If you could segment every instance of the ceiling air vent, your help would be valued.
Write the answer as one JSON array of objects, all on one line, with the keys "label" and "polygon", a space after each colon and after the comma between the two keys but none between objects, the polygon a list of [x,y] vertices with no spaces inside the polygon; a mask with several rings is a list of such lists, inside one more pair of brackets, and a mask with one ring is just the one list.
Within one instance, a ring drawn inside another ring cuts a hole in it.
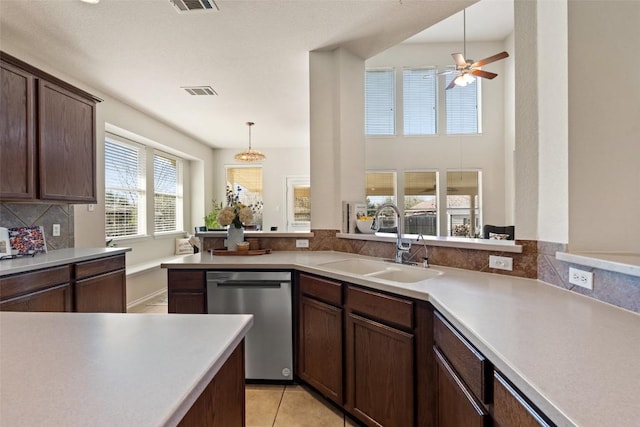
[{"label": "ceiling air vent", "polygon": [[169,0],[181,13],[190,12],[216,11],[220,11],[218,7],[214,0]]},{"label": "ceiling air vent", "polygon": [[180,87],[183,89],[188,93],[191,95],[217,96],[218,94],[217,93],[212,87],[208,86],[192,86],[188,87]]}]

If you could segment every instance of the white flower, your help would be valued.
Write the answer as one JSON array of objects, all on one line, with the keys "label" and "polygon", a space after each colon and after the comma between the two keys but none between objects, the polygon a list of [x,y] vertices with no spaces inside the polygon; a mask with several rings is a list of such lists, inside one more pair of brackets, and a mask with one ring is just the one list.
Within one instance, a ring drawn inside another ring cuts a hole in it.
[{"label": "white flower", "polygon": [[220,225],[225,226],[229,225],[232,223],[236,216],[234,209],[231,207],[225,207],[220,211],[218,215],[217,220]]},{"label": "white flower", "polygon": [[238,213],[238,217],[243,224],[247,224],[253,221],[253,213],[250,208],[246,207],[240,209]]}]

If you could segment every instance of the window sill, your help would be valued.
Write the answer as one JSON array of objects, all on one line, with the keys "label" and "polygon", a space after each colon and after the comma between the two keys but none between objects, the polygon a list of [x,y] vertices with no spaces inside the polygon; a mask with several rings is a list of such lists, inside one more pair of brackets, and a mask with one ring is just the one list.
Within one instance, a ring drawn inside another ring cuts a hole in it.
[{"label": "window sill", "polygon": [[[423,236],[425,244],[429,246],[447,247],[479,250],[518,253],[522,253],[523,249],[522,245],[518,245],[513,241],[452,237]],[[345,239],[375,241],[395,243],[397,239],[396,233],[357,234],[345,233],[337,233],[335,237]],[[412,234],[403,234],[403,238],[411,240],[415,244],[422,245],[422,239],[417,243],[418,235]]]}]

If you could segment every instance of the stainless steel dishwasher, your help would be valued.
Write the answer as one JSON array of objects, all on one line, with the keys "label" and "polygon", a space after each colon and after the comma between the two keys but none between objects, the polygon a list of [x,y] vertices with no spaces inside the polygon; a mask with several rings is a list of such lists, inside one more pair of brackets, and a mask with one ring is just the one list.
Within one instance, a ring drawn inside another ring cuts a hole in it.
[{"label": "stainless steel dishwasher", "polygon": [[207,276],[207,292],[208,314],[254,314],[254,322],[245,339],[245,378],[251,380],[291,381],[293,377],[292,305],[291,284],[291,272],[275,271],[208,271]]}]

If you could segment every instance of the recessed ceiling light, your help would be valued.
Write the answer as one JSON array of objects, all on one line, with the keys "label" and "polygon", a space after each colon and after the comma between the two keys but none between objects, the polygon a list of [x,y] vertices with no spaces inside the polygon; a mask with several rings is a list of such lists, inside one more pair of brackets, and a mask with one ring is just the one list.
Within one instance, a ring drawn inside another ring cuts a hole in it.
[{"label": "recessed ceiling light", "polygon": [[101,1],[99,0],[81,0],[82,2],[90,4],[97,4]]}]

